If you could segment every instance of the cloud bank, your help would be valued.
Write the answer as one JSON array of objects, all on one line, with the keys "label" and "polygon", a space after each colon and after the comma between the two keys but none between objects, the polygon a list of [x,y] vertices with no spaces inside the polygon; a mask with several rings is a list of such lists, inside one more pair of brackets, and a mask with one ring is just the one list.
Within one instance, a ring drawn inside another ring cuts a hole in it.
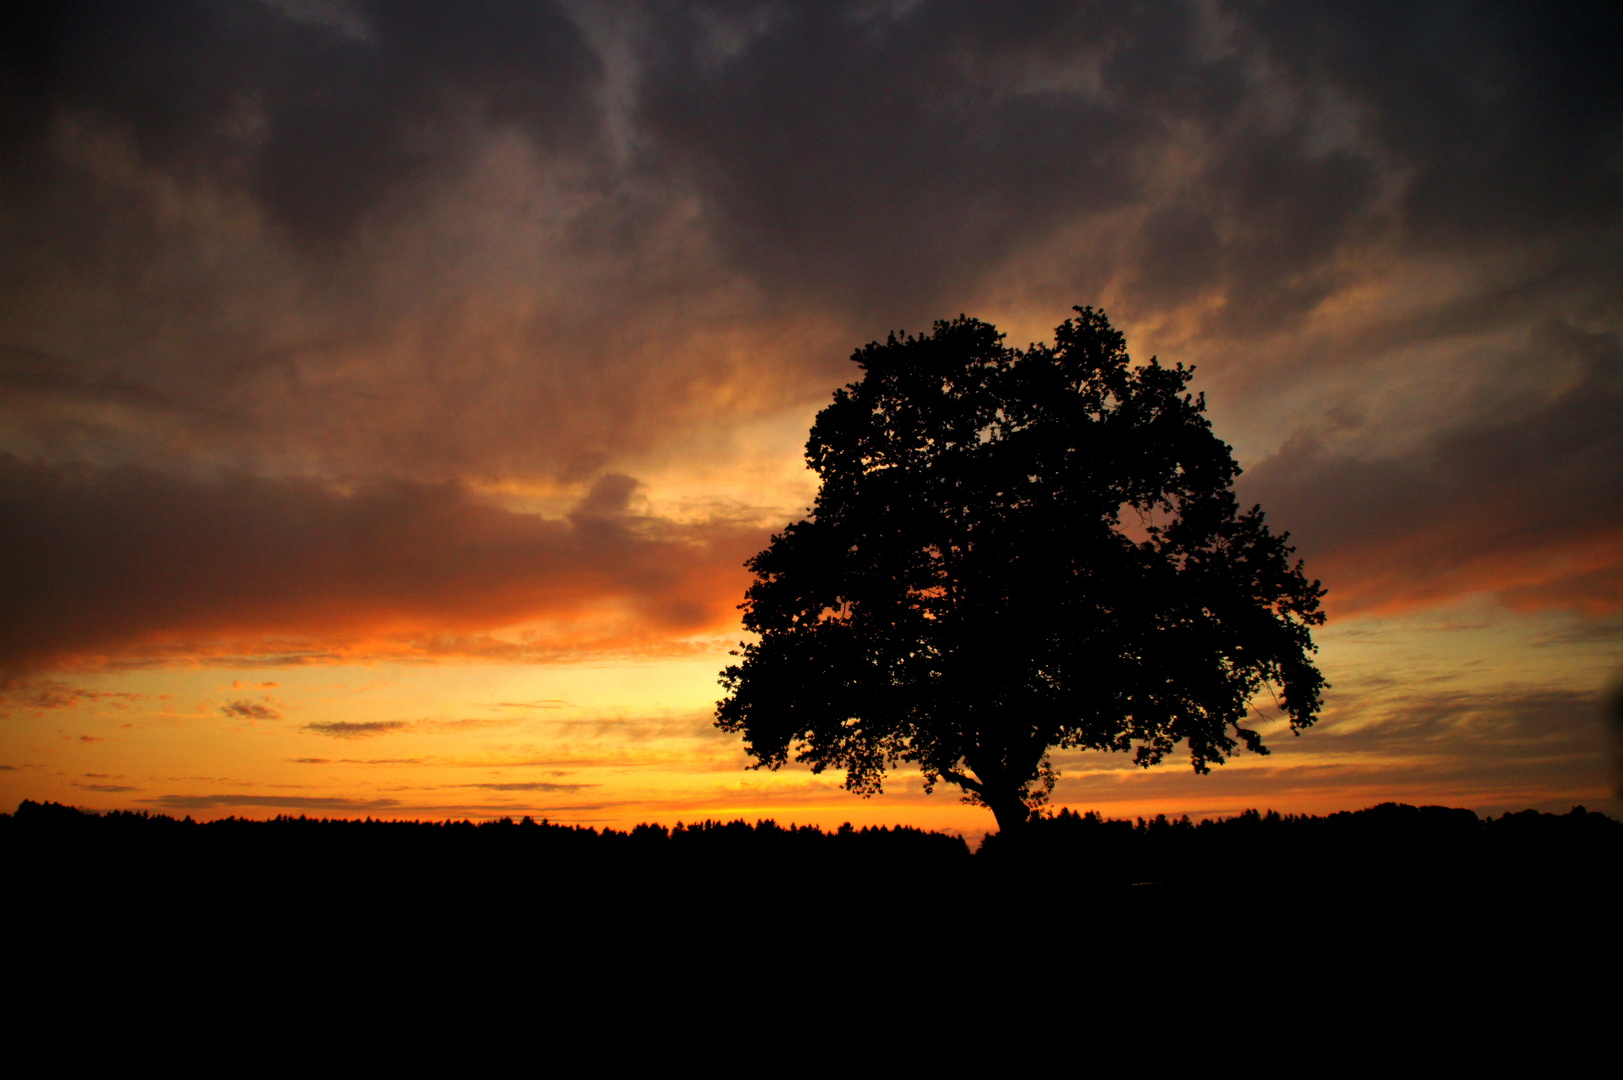
[{"label": "cloud bank", "polygon": [[1623,101],[1612,90],[1617,17],[1601,6],[1166,2],[669,3],[180,1],[160,4],[62,3],[7,13],[0,35],[0,662],[9,669],[232,656],[294,660],[382,653],[536,658],[655,647],[726,627],[760,523],[633,513],[634,477],[695,485],[738,468],[740,434],[774,418],[806,416],[851,374],[844,358],[862,342],[967,310],[1022,336],[1044,335],[1074,303],[1104,304],[1139,353],[1199,363],[1219,429],[1251,467],[1244,489],[1295,535],[1341,611],[1381,611],[1487,591],[1516,606],[1614,612],[1623,575],[1623,487],[1615,426],[1623,294]]},{"label": "cloud bank", "polygon": [[[718,525],[678,526],[626,514],[631,485],[613,475],[599,480],[567,521],[513,512],[475,497],[459,485],[399,482],[343,492],[313,481],[274,480],[242,475],[201,483],[145,471],[31,465],[0,459],[0,509],[25,528],[7,529],[0,544],[0,662],[23,666],[101,655],[225,652],[273,639],[292,649],[361,642],[401,652],[502,653],[502,640],[480,638],[495,628],[546,621],[602,636],[595,645],[610,649],[716,630],[728,621],[744,558],[761,541],[756,529]],[[506,643],[512,655],[576,648],[579,640],[530,637]],[[275,711],[246,700],[221,706],[231,716],[275,718]]]}]

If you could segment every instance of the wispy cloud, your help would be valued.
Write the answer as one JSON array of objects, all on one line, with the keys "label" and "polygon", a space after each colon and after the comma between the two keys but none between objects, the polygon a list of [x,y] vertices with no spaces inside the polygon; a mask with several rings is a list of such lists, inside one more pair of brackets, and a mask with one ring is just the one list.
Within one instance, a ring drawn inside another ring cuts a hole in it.
[{"label": "wispy cloud", "polygon": [[198,795],[170,794],[151,799],[143,800],[172,810],[206,810],[237,807],[259,807],[290,810],[322,810],[346,813],[359,813],[396,808],[400,805],[398,800],[387,798],[366,799],[332,796],[281,796],[238,793]]},{"label": "wispy cloud", "polygon": [[305,730],[332,737],[346,739],[357,739],[389,734],[407,729],[412,726],[408,721],[318,721],[303,725]]},{"label": "wispy cloud", "polygon": [[426,730],[438,732],[453,732],[469,730],[512,727],[525,722],[515,717],[485,717],[481,718],[442,718],[426,719],[421,722],[421,726]]},{"label": "wispy cloud", "polygon": [[533,782],[496,782],[455,785],[459,787],[508,792],[523,792],[572,793],[585,789],[599,787],[602,785],[595,784]]},{"label": "wispy cloud", "polygon": [[356,765],[416,765],[423,764],[425,759],[419,758],[384,758],[362,759],[332,759],[311,757],[290,759],[293,763],[321,765],[335,764]]},{"label": "wispy cloud", "polygon": [[224,703],[219,707],[222,714],[229,717],[254,720],[259,719],[269,720],[280,719],[282,714],[269,705],[250,701],[245,698]]},{"label": "wispy cloud", "polygon": [[1532,395],[1517,408],[1503,407],[1488,415],[1466,408],[1402,457],[1373,458],[1328,449],[1314,433],[1303,431],[1241,479],[1240,492],[1245,501],[1258,501],[1290,529],[1314,572],[1328,581],[1332,613],[1401,609],[1447,602],[1473,592],[1490,592],[1518,608],[1565,607],[1604,617],[1623,608],[1623,427],[1615,422],[1623,410],[1623,341],[1617,333],[1593,333],[1553,321],[1538,328],[1533,342],[1507,380],[1534,382],[1531,372],[1562,371],[1559,390]]},{"label": "wispy cloud", "polygon": [[74,708],[85,702],[94,704],[107,703],[119,706],[146,699],[147,695],[132,692],[91,689],[77,687],[46,677],[35,676],[31,678],[0,679],[0,705],[15,703],[31,709],[52,710]]}]

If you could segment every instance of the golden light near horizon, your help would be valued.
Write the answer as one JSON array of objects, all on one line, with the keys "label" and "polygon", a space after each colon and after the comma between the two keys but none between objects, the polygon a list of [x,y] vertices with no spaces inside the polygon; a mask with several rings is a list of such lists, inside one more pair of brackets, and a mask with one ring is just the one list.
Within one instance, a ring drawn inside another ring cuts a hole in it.
[{"label": "golden light near horizon", "polygon": [[1121,756],[1061,754],[1054,803],[1121,816],[1355,809],[1380,801],[1621,811],[1601,696],[1623,667],[1623,310],[1615,102],[1596,93],[1613,65],[1589,12],[1460,14],[1423,3],[1383,24],[1335,5],[1224,13],[1190,0],[1146,25],[1128,4],[969,13],[939,2],[780,13],[673,5],[464,5],[410,17],[388,6],[227,0],[180,33],[149,12],[89,27],[49,10],[0,45],[9,113],[0,195],[0,804],[29,799],[210,817],[296,813],[474,819],[523,814],[599,826],[745,816],[818,824],[899,822],[980,834],[991,816],[901,771],[866,801],[804,768],[760,773],[712,722],[752,555],[810,506],[817,484],[801,456],[808,428],[865,343],[967,312],[1000,326],[1014,345],[1047,339],[1074,303],[1104,306],[1136,359],[1195,365],[1214,428],[1245,469],[1237,484],[1330,588],[1318,662],[1332,685],[1322,721],[1298,738],[1258,718],[1273,751],[1194,776],[1180,760],[1142,772]]}]

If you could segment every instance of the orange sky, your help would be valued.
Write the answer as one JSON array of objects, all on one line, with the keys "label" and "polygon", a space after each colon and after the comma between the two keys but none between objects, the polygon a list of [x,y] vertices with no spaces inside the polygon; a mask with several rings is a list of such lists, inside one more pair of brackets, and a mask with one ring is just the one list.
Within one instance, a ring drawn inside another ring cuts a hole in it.
[{"label": "orange sky", "polygon": [[65,9],[8,29],[0,201],[0,805],[27,798],[208,816],[292,813],[474,818],[524,813],[600,825],[732,816],[985,830],[991,815],[900,773],[868,801],[802,769],[750,773],[738,742],[710,725],[752,553],[811,503],[814,479],[799,460],[807,429],[864,342],[966,312],[998,325],[1015,345],[1048,338],[1073,303],[1103,306],[1137,358],[1196,364],[1214,425],[1241,461],[1240,500],[1259,502],[1329,589],[1320,663],[1332,686],[1320,724],[1198,778],[1180,761],[1139,772],[1122,757],[1061,755],[1056,802],[1115,814],[1346,810],[1389,799],[1477,808],[1620,809],[1600,700],[1623,663],[1623,219],[1606,35],[1513,6],[1469,19],[1422,4],[1396,20],[1313,3],[1281,11],[1172,3],[1150,22],[1131,5],[864,5],[800,15],[702,5],[469,4],[445,8],[230,0],[181,27],[154,10],[78,22]]}]

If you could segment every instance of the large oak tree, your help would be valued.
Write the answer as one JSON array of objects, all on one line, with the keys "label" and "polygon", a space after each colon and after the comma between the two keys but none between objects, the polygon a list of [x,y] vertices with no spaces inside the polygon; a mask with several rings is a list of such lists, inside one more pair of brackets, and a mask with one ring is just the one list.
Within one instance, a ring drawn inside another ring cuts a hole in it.
[{"label": "large oak tree", "polygon": [[914,762],[929,788],[946,779],[995,812],[1001,832],[1020,829],[1053,787],[1052,747],[1130,752],[1146,767],[1184,745],[1198,773],[1238,749],[1268,752],[1247,720],[1266,687],[1295,732],[1315,722],[1326,683],[1311,659],[1323,588],[1306,579],[1285,536],[1271,533],[1259,507],[1241,513],[1231,486],[1240,469],[1188,388],[1194,369],[1131,363],[1123,338],[1100,311],[1079,307],[1049,345],[1010,349],[994,326],[968,317],[936,323],[932,334],[871,343],[852,357],[864,373],[816,417],[806,459],[822,480],[811,518],[790,525],[747,564],[756,576],[743,605],[745,628],[758,636],[723,674],[717,726],[742,735],[757,767],[777,768],[789,760],[845,771],[847,788],[865,795],[879,791],[887,768]]}]

